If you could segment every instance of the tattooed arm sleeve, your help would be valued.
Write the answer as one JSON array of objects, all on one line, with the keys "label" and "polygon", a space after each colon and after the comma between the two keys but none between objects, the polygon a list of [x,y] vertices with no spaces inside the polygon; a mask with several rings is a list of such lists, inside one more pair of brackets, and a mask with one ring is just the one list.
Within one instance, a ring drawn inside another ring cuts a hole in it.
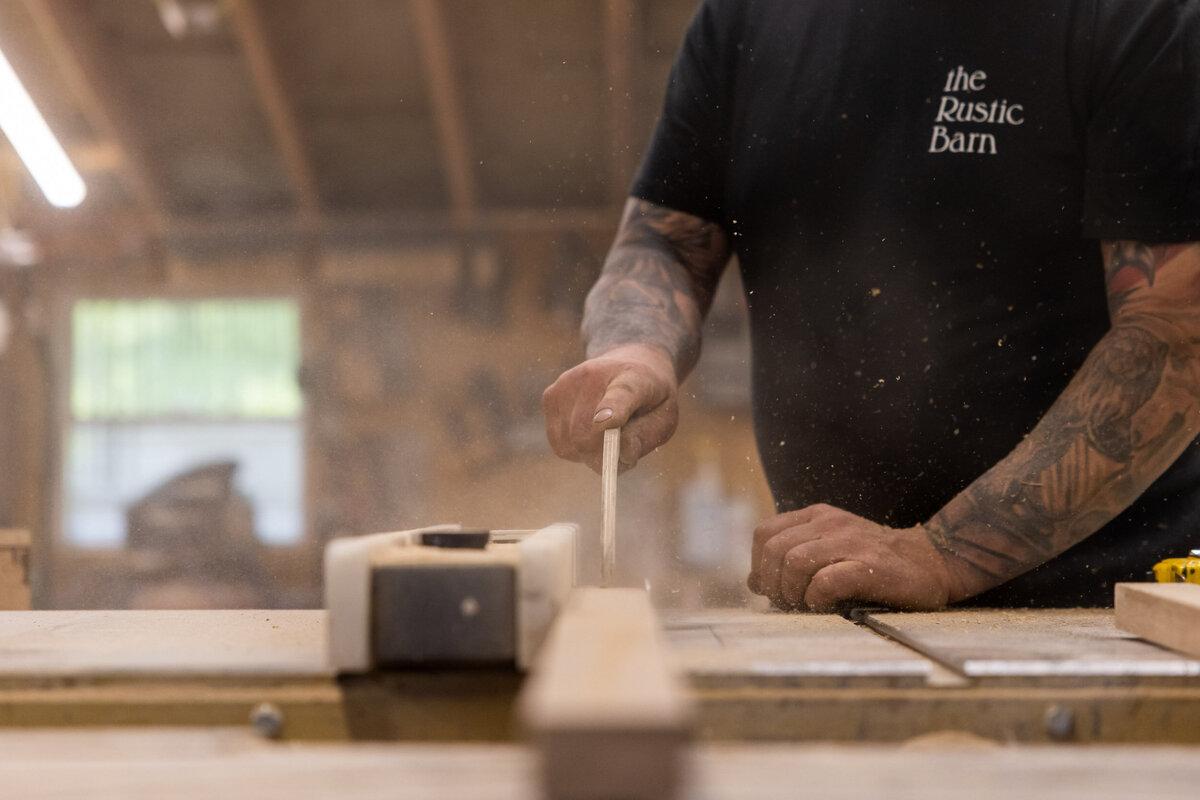
[{"label": "tattooed arm sleeve", "polygon": [[727,237],[719,225],[682,212],[671,210],[642,200],[630,199],[599,279],[588,296],[582,330],[589,358],[625,344],[644,344],[666,351],[680,380],[689,372],[698,357],[702,322],[710,306],[716,286],[730,255]]},{"label": "tattooed arm sleeve", "polygon": [[1112,327],[1090,353],[1083,366],[1041,421],[1013,452],[969,486],[926,524],[926,535],[944,557],[956,584],[951,591],[951,602],[968,597],[1027,571],[1093,533],[1133,502],[1183,451],[1200,429],[1200,243],[1153,246],[1131,242],[1113,242],[1102,245]]}]

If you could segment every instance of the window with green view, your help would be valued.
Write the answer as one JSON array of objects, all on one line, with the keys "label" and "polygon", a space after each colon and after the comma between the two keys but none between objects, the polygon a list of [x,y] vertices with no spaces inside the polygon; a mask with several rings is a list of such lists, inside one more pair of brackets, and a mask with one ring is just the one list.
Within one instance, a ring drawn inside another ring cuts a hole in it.
[{"label": "window with green view", "polygon": [[302,443],[299,419],[303,402],[297,381],[300,353],[299,311],[293,300],[272,298],[224,300],[83,300],[72,309],[71,422],[67,451],[66,537],[82,546],[114,546],[125,541],[125,509],[155,486],[191,468],[216,461],[236,461],[236,488],[252,501],[257,537],[268,543],[296,542],[302,531]]}]

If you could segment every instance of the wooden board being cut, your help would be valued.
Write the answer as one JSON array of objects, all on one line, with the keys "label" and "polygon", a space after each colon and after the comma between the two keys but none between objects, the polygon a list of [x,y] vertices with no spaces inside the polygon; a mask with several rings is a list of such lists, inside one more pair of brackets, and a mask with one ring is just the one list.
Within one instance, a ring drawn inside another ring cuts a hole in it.
[{"label": "wooden board being cut", "polygon": [[1200,661],[1160,649],[1116,628],[1111,609],[1018,610],[992,610],[980,609],[921,613],[870,613],[862,615],[863,622],[972,679],[990,682],[1017,682],[1035,680],[1044,686],[1055,679],[1077,687],[1088,683],[1137,682],[1194,682],[1200,675]]},{"label": "wooden board being cut", "polygon": [[1200,585],[1187,583],[1165,584],[1144,584],[1125,583],[1117,585],[1115,596],[1115,623],[1118,628],[1160,645],[1200,659]]},{"label": "wooden board being cut", "polygon": [[694,686],[721,687],[780,685],[827,686],[923,686],[937,670],[934,664],[905,648],[839,616],[756,611],[747,609],[718,609],[701,612],[664,612],[662,616],[666,637],[675,658]]},{"label": "wooden board being cut", "polygon": [[260,675],[274,678],[331,676],[325,653],[326,612],[320,610],[186,611],[46,611],[0,612],[0,680],[29,676],[41,679],[63,676],[76,680],[98,677],[135,676],[155,678],[224,675],[243,677]]},{"label": "wooden board being cut", "polygon": [[543,783],[547,796],[559,800],[616,798],[655,800],[674,796],[682,771],[683,747],[690,737],[693,710],[661,640],[659,622],[645,592],[635,589],[603,589],[587,587],[574,590],[554,625],[520,698],[521,717],[541,756]]}]

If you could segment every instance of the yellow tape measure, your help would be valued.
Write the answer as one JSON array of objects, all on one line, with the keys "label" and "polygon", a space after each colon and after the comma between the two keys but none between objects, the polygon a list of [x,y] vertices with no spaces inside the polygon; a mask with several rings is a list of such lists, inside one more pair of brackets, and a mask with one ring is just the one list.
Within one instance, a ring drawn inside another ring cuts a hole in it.
[{"label": "yellow tape measure", "polygon": [[1188,557],[1166,559],[1155,564],[1152,569],[1155,581],[1163,583],[1187,583],[1200,584],[1200,549],[1196,550],[1191,550]]}]

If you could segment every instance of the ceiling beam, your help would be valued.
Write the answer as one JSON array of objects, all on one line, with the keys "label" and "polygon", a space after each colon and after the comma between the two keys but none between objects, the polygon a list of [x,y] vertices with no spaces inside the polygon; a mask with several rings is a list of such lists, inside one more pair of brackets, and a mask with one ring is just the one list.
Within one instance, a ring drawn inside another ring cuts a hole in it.
[{"label": "ceiling beam", "polygon": [[415,26],[422,64],[439,139],[441,156],[450,196],[451,212],[457,226],[469,230],[478,212],[478,194],[465,120],[463,99],[453,68],[451,52],[442,13],[442,4],[437,0],[409,0]]},{"label": "ceiling beam", "polygon": [[[441,236],[453,236],[475,232],[511,233],[597,230],[607,234],[619,221],[620,206],[581,207],[478,209],[466,229],[456,214],[436,211],[412,211],[325,213],[316,232],[320,236],[371,239],[392,236],[400,238],[435,238]],[[236,221],[202,217],[177,218],[173,222],[170,235],[185,238],[191,236],[216,236],[221,237],[262,236],[264,232],[287,233],[290,221],[275,214],[245,216]]]},{"label": "ceiling beam", "polygon": [[116,56],[103,40],[89,14],[90,5],[69,0],[23,0],[47,48],[94,130],[117,151],[121,177],[156,234],[163,229],[168,211],[167,198],[161,177],[153,166],[146,140],[135,123],[137,116],[131,90],[120,78],[114,66]]},{"label": "ceiling beam", "polygon": [[[458,236],[465,233],[480,232],[503,234],[570,231],[608,235],[617,224],[620,210],[618,206],[545,207],[479,210],[470,229],[464,229],[453,215],[445,211],[329,212],[323,214],[314,232],[317,236],[350,241],[383,241],[390,238],[419,240]],[[247,214],[236,219],[203,215],[172,218],[162,240],[164,244],[196,238],[235,240],[270,240],[286,244],[290,237],[306,234],[294,214]],[[64,241],[91,242],[119,239],[111,234],[137,222],[131,213],[86,209],[82,206],[67,213],[48,209],[31,209],[26,216],[29,227]]]},{"label": "ceiling beam", "polygon": [[303,143],[294,104],[282,81],[277,59],[267,41],[261,8],[257,0],[237,0],[228,6],[232,27],[246,60],[257,93],[265,113],[295,196],[302,226],[309,228],[317,227],[321,212],[320,197],[312,165]]},{"label": "ceiling beam", "polygon": [[629,186],[635,168],[633,134],[634,0],[604,0],[603,55],[607,94],[608,144],[608,196],[611,202],[622,201],[628,193]]},{"label": "ceiling beam", "polygon": [[[238,259],[272,253],[295,253],[298,245],[315,244],[321,252],[362,249],[368,250],[458,242],[465,232],[447,212],[324,214],[316,231],[302,229],[295,214],[250,215],[234,221],[209,217],[174,218],[169,229],[155,243],[165,252],[210,248],[217,252],[223,247],[236,252]],[[67,266],[83,262],[94,265],[124,264],[135,270],[146,264],[149,252],[136,241],[113,235],[113,231],[134,230],[142,219],[132,212],[86,212],[80,207],[66,216],[41,208],[26,221],[30,229],[44,236],[44,261],[47,266]],[[621,209],[619,207],[530,208],[501,211],[480,210],[469,233],[501,236],[560,235],[569,232],[607,243],[614,233]],[[162,274],[150,270],[154,280],[163,280]],[[129,282],[129,272],[114,280]]]}]

